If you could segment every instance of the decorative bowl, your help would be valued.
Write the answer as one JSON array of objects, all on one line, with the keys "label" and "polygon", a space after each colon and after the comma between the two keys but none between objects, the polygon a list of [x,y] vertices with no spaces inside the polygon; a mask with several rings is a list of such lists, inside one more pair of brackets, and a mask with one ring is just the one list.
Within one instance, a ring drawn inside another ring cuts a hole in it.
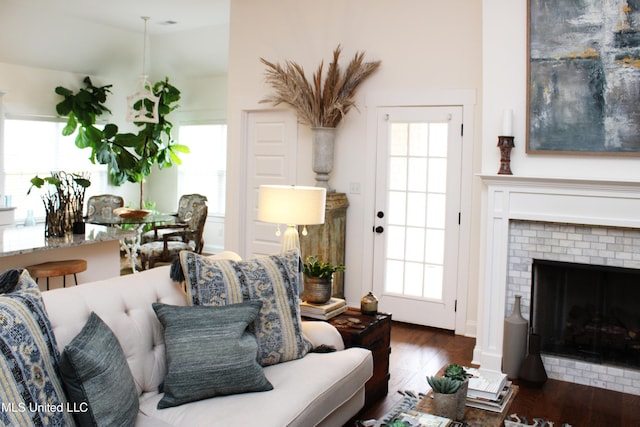
[{"label": "decorative bowl", "polygon": [[121,207],[122,208],[117,208],[113,210],[113,213],[123,218],[132,219],[140,219],[145,217],[152,212],[149,210],[133,209]]}]

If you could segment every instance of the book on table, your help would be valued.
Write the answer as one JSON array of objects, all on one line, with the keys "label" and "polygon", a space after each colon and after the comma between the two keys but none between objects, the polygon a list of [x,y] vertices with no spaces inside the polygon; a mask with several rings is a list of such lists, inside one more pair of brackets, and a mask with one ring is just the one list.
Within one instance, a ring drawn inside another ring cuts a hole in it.
[{"label": "book on table", "polygon": [[344,299],[332,297],[329,301],[323,304],[315,304],[304,301],[300,303],[301,310],[305,313],[314,313],[321,314],[330,312],[342,306],[346,306],[346,302]]},{"label": "book on table", "polygon": [[503,372],[488,369],[478,368],[464,367],[465,371],[470,375],[467,395],[493,400],[497,399],[507,383],[507,376]]},{"label": "book on table", "polygon": [[308,312],[305,308],[301,306],[301,316],[314,319],[323,320],[328,320],[338,315],[347,311],[347,306],[346,304],[327,312],[317,313],[319,312]]},{"label": "book on table", "polygon": [[466,406],[499,413],[504,410],[514,392],[511,381],[508,380],[496,399],[491,399],[467,395]]},{"label": "book on table", "polygon": [[452,427],[452,420],[450,419],[431,414],[420,412],[413,410],[408,410],[398,414],[392,421],[400,421],[406,423],[406,425],[413,427]]}]

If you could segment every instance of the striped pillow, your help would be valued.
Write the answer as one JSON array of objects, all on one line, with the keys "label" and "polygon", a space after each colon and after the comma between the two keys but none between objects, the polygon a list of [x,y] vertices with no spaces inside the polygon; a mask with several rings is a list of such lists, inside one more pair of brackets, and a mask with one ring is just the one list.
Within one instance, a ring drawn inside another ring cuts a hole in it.
[{"label": "striped pillow", "polygon": [[253,330],[258,342],[258,361],[262,367],[300,358],[307,354],[311,348],[311,343],[303,337],[301,325],[299,292],[299,257],[296,252],[292,251],[282,255],[275,255],[242,261],[216,260],[185,251],[180,254],[181,263],[187,284],[187,297],[192,305],[203,305],[220,306],[256,300],[263,301],[262,309],[253,324]]},{"label": "striped pillow", "polygon": [[29,275],[27,270],[8,270],[0,276],[0,354],[0,424],[16,426],[31,425],[60,426],[73,426],[74,424],[58,373],[59,355],[56,342],[38,286]]}]

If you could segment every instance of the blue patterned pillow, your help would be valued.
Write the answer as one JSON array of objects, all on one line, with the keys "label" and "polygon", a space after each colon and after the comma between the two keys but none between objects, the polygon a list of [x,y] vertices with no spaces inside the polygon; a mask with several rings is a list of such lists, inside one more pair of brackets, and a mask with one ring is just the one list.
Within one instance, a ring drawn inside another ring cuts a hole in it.
[{"label": "blue patterned pillow", "polygon": [[0,318],[0,403],[2,407],[0,414],[0,425],[23,425],[74,426],[74,421],[67,409],[69,408],[58,373],[59,355],[56,342],[38,286],[29,275],[27,271],[10,270],[0,275]]},{"label": "blue patterned pillow", "polygon": [[299,291],[299,255],[292,251],[282,255],[276,255],[241,261],[223,260],[214,260],[191,252],[181,252],[180,257],[183,271],[186,278],[188,300],[194,305],[223,306],[258,299],[264,303],[253,325],[253,331],[259,344],[258,361],[262,367],[300,358],[307,354],[311,348],[311,343],[304,338],[301,327]]}]

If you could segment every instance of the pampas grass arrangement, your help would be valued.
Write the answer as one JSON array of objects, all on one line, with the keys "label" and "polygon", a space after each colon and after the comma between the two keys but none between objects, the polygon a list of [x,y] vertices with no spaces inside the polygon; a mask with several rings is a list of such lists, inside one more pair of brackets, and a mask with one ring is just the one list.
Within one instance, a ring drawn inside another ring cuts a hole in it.
[{"label": "pampas grass arrangement", "polygon": [[261,62],[266,65],[265,80],[274,90],[273,94],[260,101],[264,103],[272,103],[273,105],[288,104],[296,110],[301,121],[311,127],[326,127],[335,128],[352,107],[355,107],[354,97],[358,86],[380,66],[381,61],[364,62],[364,52],[357,52],[344,71],[340,67],[338,63],[342,48],[339,44],[333,53],[333,59],[328,68],[323,80],[324,61],[322,61],[313,75],[311,81],[307,80],[303,67],[292,61],[287,61],[282,65],[260,58]]}]

